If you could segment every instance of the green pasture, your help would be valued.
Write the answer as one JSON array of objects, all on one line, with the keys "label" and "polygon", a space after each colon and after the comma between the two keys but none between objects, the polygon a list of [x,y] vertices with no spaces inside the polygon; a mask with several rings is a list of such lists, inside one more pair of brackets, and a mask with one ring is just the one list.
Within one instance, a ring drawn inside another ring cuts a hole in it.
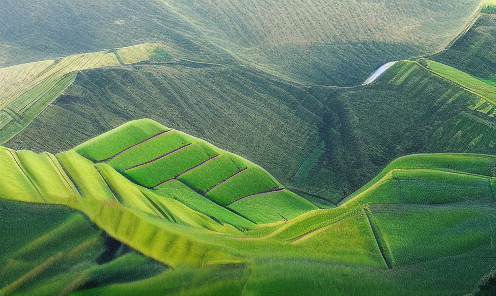
[{"label": "green pasture", "polygon": [[256,225],[248,220],[217,204],[200,194],[196,192],[181,182],[176,180],[173,180],[156,187],[153,191],[155,194],[169,198],[172,198],[180,202],[190,208],[206,215],[212,217],[223,223],[229,224],[242,229],[251,229]]},{"label": "green pasture", "polygon": [[271,192],[248,197],[234,202],[228,205],[227,207],[239,213],[258,224],[270,223],[282,220],[280,219],[289,220],[295,218],[309,211],[317,209],[317,207],[308,201],[293,193],[287,190]]},{"label": "green pasture", "polygon": [[276,181],[261,168],[253,166],[246,169],[233,176],[220,185],[218,185],[206,193],[205,196],[217,203],[225,206],[226,205],[230,204],[238,199],[251,195],[270,190],[280,188],[281,184]]},{"label": "green pasture", "polygon": [[[40,206],[50,208],[62,204],[83,213],[89,220],[80,214],[69,216],[65,222],[31,241],[28,237],[22,247],[10,246],[13,258],[38,258],[37,254],[48,248],[52,251],[35,263],[10,261],[9,268],[16,271],[3,288],[21,295],[34,292],[70,291],[80,295],[87,293],[118,293],[125,288],[132,292],[146,282],[148,291],[168,291],[175,294],[177,285],[153,286],[190,274],[197,278],[203,271],[205,276],[196,279],[197,285],[183,287],[182,292],[194,293],[237,293],[242,286],[257,294],[273,280],[296,280],[310,289],[335,293],[334,287],[319,288],[323,281],[311,282],[305,273],[296,278],[283,272],[268,282],[263,279],[272,263],[281,269],[297,267],[324,275],[341,288],[348,287],[350,278],[363,278],[365,269],[368,278],[378,281],[364,280],[354,291],[360,295],[380,295],[385,284],[393,295],[412,295],[405,287],[410,286],[423,293],[429,291],[434,295],[442,295],[440,280],[431,278],[441,263],[450,273],[462,275],[468,281],[456,283],[445,291],[469,293],[483,276],[493,268],[493,257],[472,255],[494,251],[492,224],[494,197],[492,192],[494,157],[488,155],[458,154],[411,155],[392,162],[373,180],[336,208],[323,210],[285,188],[263,169],[248,161],[192,138],[191,144],[158,160],[121,172],[112,167],[111,162],[94,162],[96,147],[111,147],[121,136],[128,144],[106,152],[110,154],[126,150],[115,157],[140,157],[140,153],[128,154],[144,145],[143,152],[160,153],[156,146],[168,145],[159,136],[137,145],[155,133],[157,125],[144,121],[135,122],[79,146],[91,152],[84,157],[74,150],[53,155],[1,148],[0,161],[12,174],[0,176],[1,185],[12,182],[27,192],[6,185],[0,195],[3,200],[15,200],[54,204]],[[74,270],[69,267],[62,273],[50,273],[59,261],[71,258],[67,266],[78,266],[78,256],[90,256],[92,247],[108,248],[101,240],[101,231],[144,255],[132,253],[99,265],[92,262]],[[52,243],[60,237],[84,236],[81,242],[71,246],[75,251],[60,252],[56,249],[65,245]],[[213,286],[206,282],[214,270],[225,272],[233,280],[218,282]],[[415,268],[424,268],[424,272],[411,279],[405,279],[404,272],[414,272]],[[458,262],[467,262],[471,258],[476,269],[468,272]],[[181,169],[188,171],[180,176],[151,189],[156,183],[179,174]],[[287,291],[285,286],[272,284],[268,292]],[[130,172],[147,166],[150,170],[130,177]],[[82,221],[91,221],[95,227],[90,230],[81,226]],[[36,192],[41,199],[26,198],[30,192]],[[246,267],[250,270],[247,276],[238,276]],[[170,157],[171,161],[153,165],[158,161]],[[205,194],[203,189],[211,184],[215,186]],[[126,137],[128,133],[137,133],[139,137]],[[139,276],[135,270],[148,270]],[[164,265],[175,269],[166,271]],[[248,168],[239,172],[241,165]],[[335,274],[338,269],[345,273]]]},{"label": "green pasture", "polygon": [[177,179],[187,185],[199,191],[203,192],[227,179],[238,172],[240,169],[228,155],[220,155],[197,167],[179,176]]},{"label": "green pasture", "polygon": [[470,91],[474,92],[494,104],[496,104],[496,87],[489,85],[470,75],[462,71],[458,70],[454,68],[440,63],[432,61],[428,61],[428,69],[450,80],[451,80]]},{"label": "green pasture", "polygon": [[198,144],[194,143],[187,146],[152,162],[143,164],[139,166],[129,169],[124,172],[126,176],[146,187],[154,187],[158,185],[162,182],[173,178],[179,174],[209,159],[213,155],[208,155],[204,148]]},{"label": "green pasture", "polygon": [[127,169],[141,164],[159,157],[182,147],[190,143],[183,138],[178,132],[173,130],[149,139],[118,154],[110,159],[107,163],[119,171],[123,171]]}]

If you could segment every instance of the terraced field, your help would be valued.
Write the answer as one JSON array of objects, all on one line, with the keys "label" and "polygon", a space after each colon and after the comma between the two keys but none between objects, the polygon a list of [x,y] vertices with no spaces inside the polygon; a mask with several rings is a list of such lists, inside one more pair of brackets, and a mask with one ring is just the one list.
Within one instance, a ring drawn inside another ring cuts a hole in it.
[{"label": "terraced field", "polygon": [[129,120],[147,117],[192,135],[204,138],[215,144],[259,163],[277,178],[284,182],[290,179],[311,150],[318,135],[318,127],[323,106],[319,98],[311,95],[303,86],[282,81],[275,77],[253,69],[214,65],[205,63],[193,65],[168,63],[164,64],[147,64],[81,71],[73,84],[56,100],[49,106],[27,127],[4,145],[16,149],[20,148],[54,153],[69,149],[89,139],[118,126]]},{"label": "terraced field", "polygon": [[20,66],[16,66],[0,69],[0,77],[2,77],[2,92],[0,96],[0,143],[4,143],[24,128],[57,98],[74,82],[78,71],[134,63],[154,58],[162,59],[155,53],[161,51],[166,52],[158,45],[146,44],[133,47],[87,54],[74,55],[50,61],[46,61]]},{"label": "terraced field", "polygon": [[[215,147],[206,142],[148,120],[130,122],[68,151],[56,155],[0,148],[0,164],[7,173],[0,175],[0,196],[2,219],[13,225],[8,231],[23,231],[27,234],[10,243],[0,253],[7,263],[0,272],[10,276],[2,278],[0,290],[3,294],[28,295],[34,291],[48,294],[71,293],[75,295],[131,295],[135,293],[160,294],[177,292],[226,294],[297,295],[306,290],[318,295],[334,294],[343,289],[356,295],[466,294],[474,290],[496,263],[493,240],[495,172],[496,157],[487,155],[463,154],[414,155],[396,160],[368,184],[345,200],[335,209],[322,210],[287,190],[261,168],[246,160]],[[155,161],[180,158],[191,167],[179,173],[176,166],[151,166]],[[144,180],[140,174],[133,175],[129,172],[136,167],[149,167]],[[47,220],[31,229],[28,222],[35,219]],[[128,246],[147,257],[132,251],[117,251]],[[88,217],[98,228],[88,227]],[[198,147],[179,155],[190,146]],[[148,175],[156,178],[148,185]],[[444,277],[431,276],[443,271]],[[15,223],[21,218],[27,223]],[[102,236],[102,229],[110,236]]]}]

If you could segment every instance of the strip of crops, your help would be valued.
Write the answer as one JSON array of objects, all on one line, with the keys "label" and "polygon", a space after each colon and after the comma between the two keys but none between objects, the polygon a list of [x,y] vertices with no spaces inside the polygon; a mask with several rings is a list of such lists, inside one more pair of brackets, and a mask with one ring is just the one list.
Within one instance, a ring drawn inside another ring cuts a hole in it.
[{"label": "strip of crops", "polygon": [[493,104],[496,104],[496,87],[489,85],[470,75],[466,73],[446,65],[432,61],[429,61],[428,64],[429,69],[442,76],[455,82],[465,88],[478,94],[483,97],[489,101]]},{"label": "strip of crops", "polygon": [[276,191],[259,194],[241,199],[228,205],[229,208],[239,213],[253,221],[260,224],[271,223],[276,221],[293,219],[309,211],[317,209],[317,207],[299,196],[287,190],[280,190]]},{"label": "strip of crops", "polygon": [[211,157],[200,144],[191,144],[175,151],[174,153],[167,154],[166,156],[125,171],[126,176],[127,176],[144,186],[151,188],[166,180],[171,179],[182,172],[192,167],[197,165]]}]

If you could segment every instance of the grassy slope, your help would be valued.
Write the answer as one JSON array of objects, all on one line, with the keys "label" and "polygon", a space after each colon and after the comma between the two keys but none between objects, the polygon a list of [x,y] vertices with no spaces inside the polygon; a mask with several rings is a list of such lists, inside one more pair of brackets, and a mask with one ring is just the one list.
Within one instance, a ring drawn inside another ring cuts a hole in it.
[{"label": "grassy slope", "polygon": [[322,113],[322,105],[317,98],[311,95],[301,86],[281,81],[274,77],[252,69],[232,66],[214,67],[208,64],[201,68],[177,65],[137,65],[132,66],[80,72],[74,84],[66,90],[64,94],[35,119],[32,124],[7,143],[7,147],[56,152],[70,149],[76,145],[111,129],[131,119],[150,118],[171,127],[205,139],[219,146],[257,162],[278,179],[286,183],[291,178],[310,151],[317,136],[319,117]]},{"label": "grassy slope", "polygon": [[167,1],[172,10],[188,17],[196,27],[209,37],[212,42],[226,48],[241,58],[269,71],[276,71],[288,77],[307,82],[328,85],[351,85],[360,83],[379,65],[388,61],[402,59],[425,52],[440,50],[460,32],[471,17],[480,1],[442,1],[434,3],[426,1],[411,1],[399,3],[395,1],[328,1],[314,0],[303,3],[296,1],[288,1],[275,4],[265,0],[252,1],[249,5],[233,0],[219,0],[201,1]]},{"label": "grassy slope", "polygon": [[496,104],[496,88],[462,71],[456,69],[452,67],[433,61],[428,61],[428,69],[456,83],[470,91],[471,91],[482,97],[491,103]]},{"label": "grassy slope", "polygon": [[[2,222],[2,248],[0,255],[1,269],[0,294],[5,295],[52,295],[60,293],[70,293],[88,284],[96,283],[100,286],[139,280],[151,277],[165,270],[166,266],[133,251],[121,256],[110,249],[106,241],[106,237],[100,229],[94,227],[92,223],[83,215],[74,210],[65,207],[7,201],[0,199]],[[116,260],[102,257],[106,253],[115,256]]]},{"label": "grassy slope", "polygon": [[[337,202],[367,182],[389,162],[398,157],[414,153],[451,152],[467,152],[492,154],[496,152],[492,135],[495,129],[494,111],[496,107],[491,101],[460,85],[469,85],[467,80],[456,82],[433,73],[414,62],[402,61],[393,66],[372,85],[345,89],[339,88],[312,88],[311,93],[318,97],[328,98],[324,101],[323,126],[319,131],[319,137],[324,141],[307,158],[302,167],[309,173],[304,177],[298,176],[294,186],[304,188],[314,194],[322,196],[334,192],[331,198]],[[492,96],[491,87],[465,74],[476,86],[483,86],[486,90],[486,95]]]},{"label": "grassy slope", "polygon": [[[146,255],[176,268],[141,282],[100,287],[92,290],[81,290],[79,294],[91,293],[116,294],[131,294],[137,289],[153,294],[186,290],[193,294],[218,293],[239,293],[240,289],[257,294],[298,294],[301,288],[320,294],[336,293],[343,289],[356,295],[412,295],[418,293],[436,295],[469,293],[482,277],[491,270],[495,263],[492,224],[494,220],[494,169],[496,158],[488,155],[457,154],[412,155],[395,161],[366,186],[334,209],[311,211],[287,221],[257,226],[253,230],[241,232],[231,227],[222,226],[207,216],[201,214],[166,196],[182,195],[180,186],[167,186],[155,191],[136,186],[106,164],[100,162],[95,168],[112,193],[113,199],[105,201],[95,195],[69,201],[53,196],[52,203],[67,204],[84,212],[97,225],[110,234]],[[241,200],[252,202],[258,213],[267,211],[264,201],[250,198]],[[76,150],[111,140],[113,135],[109,133],[92,142],[79,146]],[[37,160],[37,155],[24,152],[20,165]],[[65,168],[69,158],[77,160],[76,153],[58,154]],[[209,214],[219,213],[218,219],[234,222],[229,216],[214,208]],[[18,194],[12,191],[2,193],[2,199],[18,199]],[[41,279],[38,283],[47,289],[63,289]],[[212,286],[210,278],[219,272],[224,276]],[[289,205],[273,204],[274,209],[282,210],[285,205],[296,210],[293,202]],[[83,192],[83,183],[74,178],[74,186]],[[297,282],[300,288],[291,289],[284,282]],[[129,124],[144,127],[152,123],[146,121]],[[448,277],[432,277],[442,269]],[[43,196],[51,195],[42,186],[38,186]],[[124,127],[116,131],[114,135],[131,130]],[[186,284],[180,287],[171,283],[179,280]],[[114,273],[117,268],[109,266],[105,271]],[[198,277],[193,284],[188,280],[191,276]],[[13,175],[22,179],[22,172]],[[145,208],[158,209],[147,213]],[[416,275],[405,278],[404,273]],[[471,269],[465,268],[470,260]]]},{"label": "grassy slope", "polygon": [[239,1],[225,0],[199,1],[188,0],[172,1],[160,1],[148,0],[137,3],[127,0],[117,0],[107,1],[93,0],[77,5],[67,0],[52,0],[42,3],[33,3],[29,0],[16,1],[8,0],[1,4],[0,66],[5,66],[75,54],[150,42],[166,42],[199,52],[199,44],[213,43],[218,48],[225,49],[239,58],[267,70],[307,82],[328,85],[349,85],[359,83],[373,70],[382,63],[440,49],[462,30],[480,1],[476,0],[431,2],[422,0],[397,3],[392,0],[385,0],[372,2],[335,0],[331,1],[314,0],[303,3],[296,1],[274,4],[265,0],[258,0],[247,5]]},{"label": "grassy slope", "polygon": [[482,79],[492,80],[496,74],[496,51],[492,45],[496,42],[495,32],[496,32],[496,14],[482,14],[473,25],[472,29],[467,32],[447,49],[428,58],[441,63],[446,64]]},{"label": "grassy slope", "polygon": [[[181,181],[191,189],[201,194],[215,203],[225,207],[240,199],[252,199],[251,195],[256,195],[274,189],[283,189],[282,185],[278,182],[263,169],[248,161],[219,149],[206,142],[177,131],[172,131],[150,120],[139,120],[124,125],[76,147],[74,150],[86,158],[96,161],[106,161],[110,166],[104,166],[96,165],[97,169],[112,172],[111,166],[121,171],[126,177],[135,183],[151,189],[157,187],[163,192],[165,187],[161,185],[176,180]],[[283,194],[274,201],[277,205],[278,199],[285,200],[287,207],[283,203],[276,207],[281,214],[293,217],[316,208],[310,203],[293,194]],[[256,223],[281,221],[285,217],[276,215],[259,221],[257,211],[250,206],[240,206],[236,203],[236,213]],[[222,166],[208,166],[218,157],[224,158],[227,167],[234,167],[227,176]],[[122,203],[126,204],[117,191],[111,180],[106,180],[117,199]],[[148,205],[143,207],[137,206],[131,208],[141,208],[153,214],[153,209],[144,197],[140,197]],[[166,143],[168,138],[174,144],[177,140],[180,144],[172,147]],[[207,169],[203,174],[193,174],[198,169]],[[202,180],[210,180],[205,186]],[[126,162],[131,165],[123,166]],[[181,178],[185,175],[190,178]],[[129,191],[123,188],[122,192]],[[222,220],[224,217],[215,217]],[[116,163],[117,157],[121,159]],[[204,174],[210,176],[205,178]]]},{"label": "grassy slope", "polygon": [[[415,63],[401,62],[390,69],[373,85],[350,88],[312,88],[310,92],[296,84],[282,82],[261,72],[247,68],[213,66],[209,64],[185,65],[147,65],[81,72],[75,83],[54,104],[50,106],[26,129],[6,145],[13,148],[25,147],[37,151],[50,150],[54,152],[67,149],[93,136],[117,126],[127,120],[142,117],[148,117],[213,142],[259,163],[286,185],[310,194],[315,198],[336,203],[369,180],[394,158],[411,153],[426,152],[463,152],[494,153],[494,144],[489,136],[493,131],[494,104],[462,89],[459,85],[425,71]],[[463,36],[468,36],[478,29],[477,25]],[[262,151],[271,151],[271,157]],[[198,93],[204,94],[200,101]],[[51,131],[47,141],[47,130]]]},{"label": "grassy slope", "polygon": [[4,91],[0,96],[0,143],[4,143],[24,128],[68,88],[75,81],[78,71],[140,62],[154,58],[161,62],[168,57],[158,55],[157,52],[165,52],[164,47],[156,44],[144,44],[125,48],[86,54],[74,55],[52,61],[46,61],[25,65],[21,72],[18,66],[0,69],[0,73],[2,77],[2,87]]}]

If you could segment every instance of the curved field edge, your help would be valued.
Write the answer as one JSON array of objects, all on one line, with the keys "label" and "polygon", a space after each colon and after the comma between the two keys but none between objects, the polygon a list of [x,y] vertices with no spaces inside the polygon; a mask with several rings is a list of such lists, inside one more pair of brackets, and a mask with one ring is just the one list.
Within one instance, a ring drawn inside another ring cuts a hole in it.
[{"label": "curved field edge", "polygon": [[2,92],[0,96],[0,144],[5,143],[25,128],[62,94],[69,86],[73,84],[79,71],[100,68],[137,63],[145,61],[168,62],[172,57],[166,52],[167,47],[157,44],[143,44],[134,46],[98,52],[68,56],[49,61],[44,61],[0,69],[0,74],[2,78]]},{"label": "curved field edge", "polygon": [[[56,160],[48,154],[37,154],[27,151],[16,151],[1,148],[0,162],[14,174],[0,176],[2,198],[32,202],[67,205],[84,213],[111,236],[152,258],[178,270],[193,268],[207,269],[213,266],[265,266],[255,263],[278,258],[288,258],[288,264],[294,260],[318,262],[329,265],[364,266],[376,272],[380,270],[391,270],[392,282],[400,287],[401,270],[423,266],[425,272],[417,286],[426,290],[429,284],[440,284],[429,277],[429,272],[439,268],[439,259],[454,272],[466,272],[462,265],[451,259],[473,260],[473,254],[480,252],[484,254],[495,249],[491,243],[493,235],[494,175],[495,157],[486,155],[452,154],[415,155],[398,159],[374,180],[335,209],[310,211],[291,220],[255,226],[250,230],[236,228],[193,210],[171,197],[167,197],[168,186],[156,191],[132,183],[106,163],[95,163],[77,153],[85,144],[72,151],[59,154]],[[131,122],[129,126],[153,126],[145,136],[125,126],[87,145],[114,145],[111,139],[122,132],[129,135],[131,140],[121,147],[100,157],[105,157],[127,147],[135,147],[147,137],[168,129],[147,120],[139,122]],[[476,256],[477,271],[470,276],[472,280],[462,283],[453,278],[453,289],[469,291],[494,263],[494,256]],[[60,165],[54,165],[53,175],[39,174],[38,169],[47,170],[58,158]],[[264,194],[260,194],[261,201],[246,199],[263,207]],[[425,245],[417,246],[419,240],[424,241]],[[287,206],[275,203],[276,208]]]}]

